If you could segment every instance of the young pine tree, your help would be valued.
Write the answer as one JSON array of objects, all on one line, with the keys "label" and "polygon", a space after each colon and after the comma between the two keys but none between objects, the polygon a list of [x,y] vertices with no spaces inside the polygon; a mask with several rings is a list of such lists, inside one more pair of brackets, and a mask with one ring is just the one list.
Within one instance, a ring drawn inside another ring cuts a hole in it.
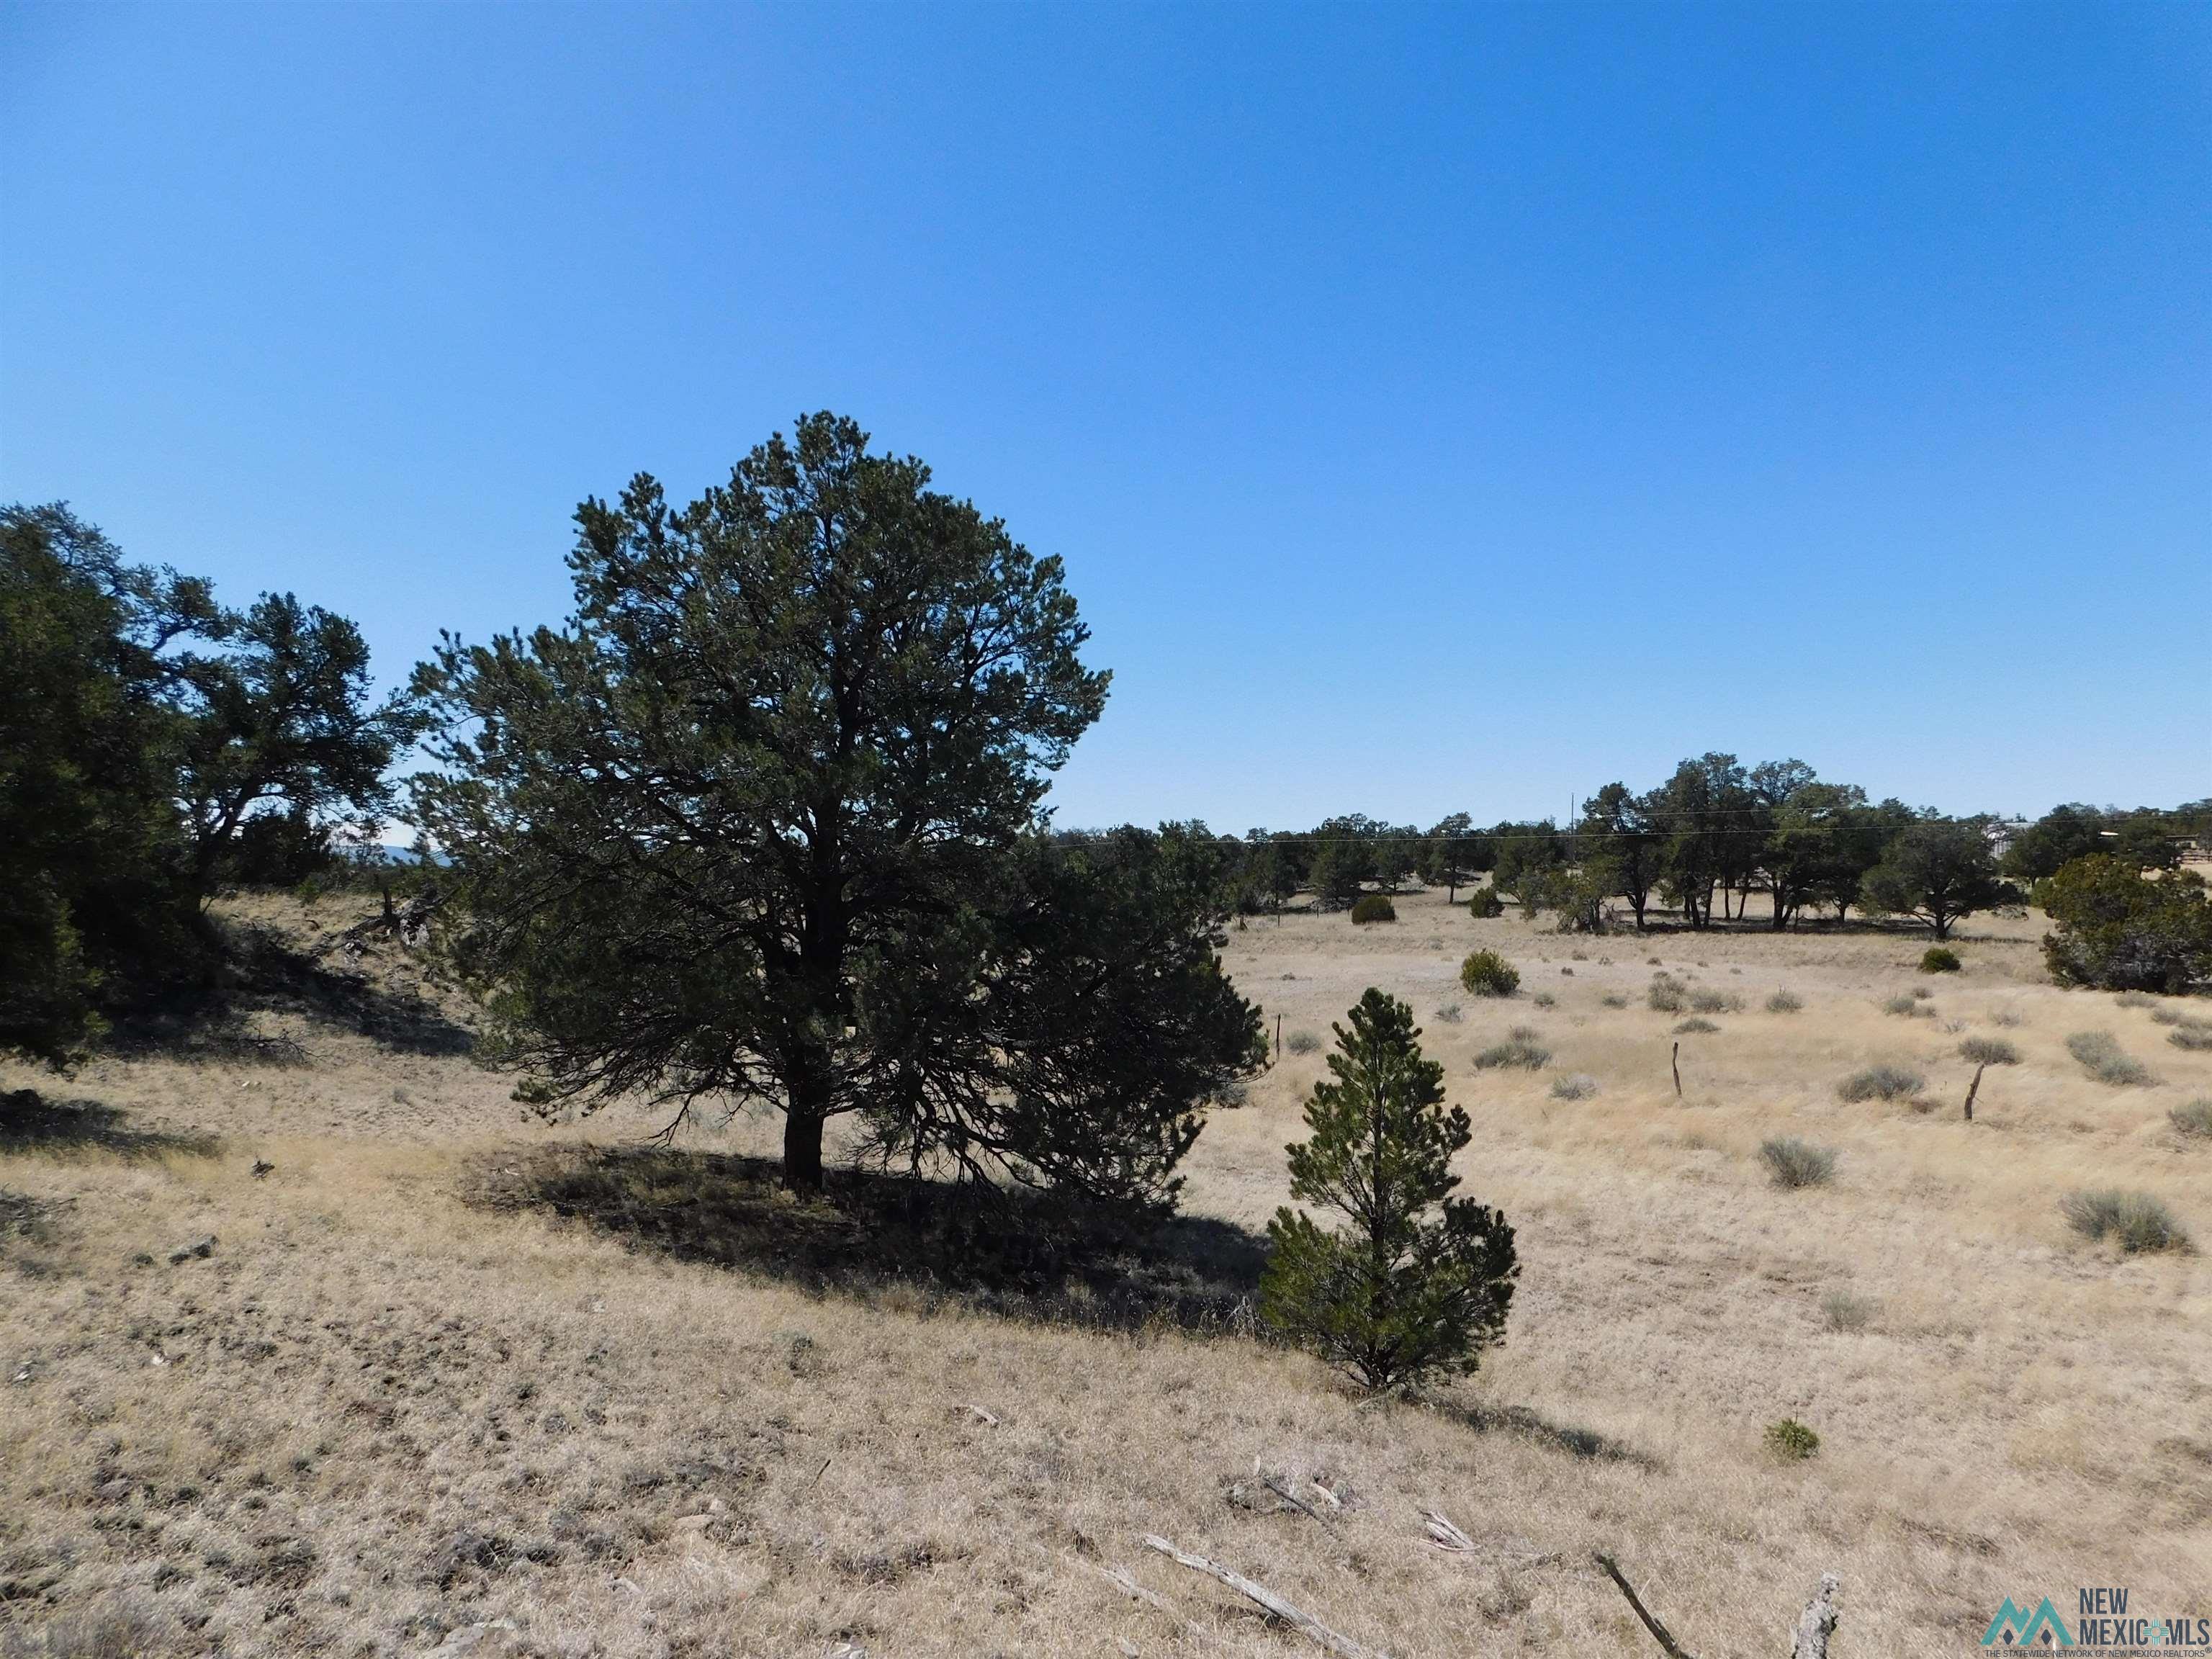
[{"label": "young pine tree", "polygon": [[1511,1229],[1498,1212],[1449,1193],[1459,1183],[1448,1164],[1472,1137],[1465,1110],[1443,1108],[1442,1066],[1423,1057],[1409,1006],[1371,988],[1349,1014],[1351,1030],[1334,1026],[1338,1051],[1328,1061],[1334,1080],[1317,1083],[1304,1112],[1311,1139],[1287,1147],[1293,1197],[1340,1212],[1350,1224],[1325,1231],[1305,1212],[1282,1206],[1268,1226],[1273,1251],[1261,1287],[1262,1318],[1275,1329],[1314,1351],[1371,1390],[1407,1386],[1434,1372],[1474,1370],[1480,1350],[1501,1341],[1518,1268]]}]

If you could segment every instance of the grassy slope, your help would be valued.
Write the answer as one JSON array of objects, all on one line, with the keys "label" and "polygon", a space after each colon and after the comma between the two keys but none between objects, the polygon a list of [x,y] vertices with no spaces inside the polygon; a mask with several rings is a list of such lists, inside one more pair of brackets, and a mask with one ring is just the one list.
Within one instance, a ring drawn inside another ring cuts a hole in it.
[{"label": "grassy slope", "polygon": [[[1231,971],[1291,1030],[1323,1031],[1368,982],[1466,1017],[1427,1030],[1477,1127],[1467,1189],[1508,1209],[1527,1265],[1506,1350],[1437,1407],[1360,1407],[1305,1359],[1177,1318],[1249,1273],[1224,1222],[1256,1228],[1283,1196],[1281,1151],[1321,1057],[1290,1057],[1200,1142],[1175,1268],[1120,1304],[1089,1282],[963,1297],[882,1273],[864,1232],[833,1214],[792,1215],[728,1153],[764,1149],[767,1126],[744,1121],[664,1160],[599,1161],[590,1150],[651,1127],[634,1115],[544,1129],[455,1052],[465,1034],[388,954],[365,989],[314,981],[198,1051],[103,1059],[67,1082],[8,1072],[49,1101],[0,1139],[0,1642],[76,1644],[135,1629],[152,1651],[417,1652],[471,1620],[510,1617],[543,1653],[812,1655],[848,1639],[876,1654],[1310,1652],[1218,1589],[1141,1550],[1154,1530],[1253,1575],[1339,1628],[1400,1656],[1635,1651],[1644,1640],[1588,1555],[1607,1547],[1695,1652],[1770,1653],[1823,1570],[1844,1577],[1844,1656],[1967,1651],[2001,1598],[2124,1583],[2149,1610],[2212,1615],[2212,1277],[2201,1255],[2126,1259],[2066,1233],[2055,1200],[2082,1182],[2154,1189],[2212,1244],[2212,1147],[2173,1134],[2166,1108],[2212,1090],[2212,1055],[2171,1049],[2145,1010],[2041,984],[2027,923],[1972,928],[1960,977],[1920,981],[1915,941],[1875,936],[1569,940],[1409,897],[1391,927],[1300,917],[1234,935]],[[1650,957],[1747,1005],[1683,1044],[1684,1100],[1667,1079],[1670,1018],[1641,1005]],[[1357,1506],[1324,1523],[1250,1498],[1255,1468],[1347,1481]],[[1919,1065],[1940,1109],[1838,1101],[1836,1079],[1881,1059]],[[2091,1083],[2063,1046],[2081,1029],[2111,1030],[2164,1080],[2139,1090]],[[1791,1193],[1768,1185],[1755,1152],[1781,1133],[1838,1149],[1834,1185]],[[1969,1128],[1956,1042],[2006,1021],[2025,1063],[1990,1071]],[[1473,942],[1504,949],[1525,974],[1511,1005],[1474,1002],[1450,977]],[[1544,1073],[1474,1073],[1473,1053],[1525,1022],[1557,1053]],[[1121,1596],[1085,1563],[1125,1563],[1215,1640]],[[1783,1467],[1760,1448],[1762,1425],[1786,1413],[1823,1435],[1816,1460]],[[1478,1540],[1472,1556],[1429,1549],[1416,1510],[1434,1505]],[[1830,1331],[1821,1302],[1841,1290],[1871,1309],[1864,1331]],[[1934,989],[1932,1018],[1884,1016],[1879,1001],[1920,982]],[[1597,1078],[1594,1099],[1551,1100],[1560,1072]],[[172,1267],[170,1247],[210,1232],[216,1254]],[[245,917],[297,929],[286,906],[262,902]],[[1762,1011],[1784,984],[1806,1000],[1796,1016]]]}]

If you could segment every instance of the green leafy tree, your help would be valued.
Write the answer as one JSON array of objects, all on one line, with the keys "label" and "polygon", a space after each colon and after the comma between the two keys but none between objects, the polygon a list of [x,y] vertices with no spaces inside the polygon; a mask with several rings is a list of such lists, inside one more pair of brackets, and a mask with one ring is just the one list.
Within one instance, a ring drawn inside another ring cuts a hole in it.
[{"label": "green leafy tree", "polygon": [[650,477],[580,509],[569,623],[473,647],[449,638],[417,679],[443,720],[435,770],[415,780],[415,813],[450,863],[462,917],[442,935],[453,969],[488,999],[492,1054],[588,1109],[633,1091],[678,1106],[674,1126],[702,1097],[783,1113],[785,1182],[802,1194],[821,1188],[824,1125],[857,1112],[881,1146],[912,1158],[1138,1201],[1166,1201],[1201,1108],[1262,1059],[1259,1021],[1217,965],[1228,890],[1218,846],[1182,830],[1055,840],[1037,830],[1047,780],[1102,708],[1108,680],[1079,659],[1086,635],[1056,558],[1036,558],[970,504],[934,491],[921,462],[871,453],[854,422],[822,413],[752,451],[723,486],[678,510]]},{"label": "green leafy tree", "polygon": [[1624,784],[1617,781],[1606,785],[1583,804],[1576,836],[1577,849],[1590,884],[1601,890],[1601,897],[1617,895],[1628,901],[1638,932],[1644,931],[1649,902],[1662,870],[1664,836],[1651,817],[1646,800],[1632,793]]},{"label": "green leafy tree", "polygon": [[1383,826],[1360,814],[1325,820],[1310,838],[1314,849],[1310,878],[1318,907],[1328,911],[1345,908],[1355,902],[1366,884],[1379,875],[1378,843]]},{"label": "green leafy tree", "polygon": [[58,506],[0,508],[0,1045],[52,1063],[65,1060],[99,1030],[100,1006],[155,967],[183,966],[193,954],[177,880],[185,842],[173,793],[179,720],[169,703],[165,648],[180,634],[210,626],[216,615],[204,583],[128,564],[106,537]]},{"label": "green leafy tree", "polygon": [[1665,834],[1662,884],[1692,930],[1710,927],[1714,890],[1739,874],[1743,851],[1737,844],[1750,799],[1746,774],[1733,755],[1712,752],[1681,762],[1668,781],[1645,799],[1645,813]]},{"label": "green leafy tree", "polygon": [[2032,882],[2049,878],[2067,863],[2107,851],[2101,840],[2106,816],[2094,806],[2067,803],[2055,807],[2014,838],[2002,861],[2002,873]]},{"label": "green leafy tree", "polygon": [[1483,1349],[1501,1341],[1518,1268],[1512,1230],[1498,1212],[1450,1194],[1459,1183],[1449,1164],[1472,1137],[1466,1112],[1444,1107],[1441,1066],[1423,1057],[1408,1006],[1370,988],[1335,1031],[1337,1050],[1328,1061],[1334,1080],[1316,1083],[1304,1111],[1310,1138],[1287,1148],[1293,1198],[1336,1211],[1347,1224],[1327,1231],[1303,1210],[1279,1207],[1268,1229],[1273,1251],[1261,1285],[1262,1318],[1371,1390],[1409,1386],[1434,1373],[1474,1370]]},{"label": "green leafy tree", "polygon": [[2094,854],[2066,864],[2039,885],[2037,896],[2056,926],[2042,942],[2047,965],[2058,983],[2110,989],[2182,994],[2212,975],[2212,906],[2201,878],[2191,872],[2147,878],[2130,858]]},{"label": "green leafy tree", "polygon": [[1999,902],[2002,893],[1984,820],[1926,818],[1907,826],[1889,846],[1881,863],[1868,872],[1862,882],[1862,902],[1874,913],[1907,915],[1928,923],[1939,940],[1949,938],[1951,929],[1962,917]]},{"label": "green leafy tree", "polygon": [[1788,928],[1807,905],[1829,893],[1844,892],[1855,896],[1868,865],[1857,863],[1853,815],[1866,807],[1865,793],[1860,787],[1816,782],[1802,783],[1771,810],[1771,824],[1760,854],[1772,901],[1771,925],[1776,932]]},{"label": "green leafy tree", "polygon": [[374,701],[367,645],[353,622],[286,594],[265,594],[242,615],[227,619],[219,651],[188,653],[178,663],[177,676],[185,690],[179,787],[191,844],[189,880],[202,897],[222,875],[313,863],[333,821],[348,821],[368,839],[392,807],[394,792],[383,775],[398,755],[421,736],[424,718],[412,696],[404,693]]},{"label": "green leafy tree", "polygon": [[1449,902],[1456,903],[1456,887],[1468,881],[1474,871],[1474,841],[1471,817],[1463,811],[1446,816],[1430,830],[1420,842],[1418,873],[1425,885],[1446,885]]},{"label": "green leafy tree", "polygon": [[1495,890],[1514,896],[1523,907],[1524,915],[1532,920],[1550,892],[1553,872],[1569,862],[1569,842],[1549,818],[1532,823],[1500,824],[1492,832],[1497,854],[1492,885]]}]

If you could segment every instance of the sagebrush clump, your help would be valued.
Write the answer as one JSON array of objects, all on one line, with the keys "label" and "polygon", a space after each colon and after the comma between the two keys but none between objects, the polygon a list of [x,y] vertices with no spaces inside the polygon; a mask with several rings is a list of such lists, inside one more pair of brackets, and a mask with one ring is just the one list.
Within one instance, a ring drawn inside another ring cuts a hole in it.
[{"label": "sagebrush clump", "polygon": [[2077,1190],[2061,1199],[2060,1212],[2073,1230],[2094,1242],[2110,1236],[2128,1254],[2151,1253],[2185,1248],[2190,1240],[2187,1232],[2163,1201],[2149,1193],[2114,1188]]},{"label": "sagebrush clump", "polygon": [[1663,971],[1654,975],[1646,993],[1647,1006],[1655,1012],[1677,1014],[1688,1007],[1688,988]]},{"label": "sagebrush clump", "polygon": [[1856,1333],[1863,1330],[1870,1324],[1875,1310],[1873,1302],[1845,1291],[1835,1291],[1824,1295],[1821,1304],[1825,1323],[1829,1330],[1838,1333]]},{"label": "sagebrush clump", "polygon": [[2107,1032],[2095,1031],[2076,1033],[2067,1038],[2067,1050],[2094,1079],[2113,1086],[2146,1086],[2154,1080],[2147,1068],[2122,1050],[2114,1037]]},{"label": "sagebrush clump", "polygon": [[1517,970],[1498,953],[1486,949],[1472,952],[1463,960],[1459,976],[1463,987],[1473,995],[1489,998],[1510,997],[1517,991],[1521,978]]},{"label": "sagebrush clump", "polygon": [[1594,1097],[1599,1091],[1595,1079],[1586,1074],[1570,1074],[1555,1079],[1551,1086],[1550,1094],[1553,1098],[1566,1101],[1578,1101]]},{"label": "sagebrush clump", "polygon": [[1781,1014],[1800,1012],[1804,1006],[1802,998],[1786,989],[1778,989],[1767,999],[1765,1006],[1768,1012]]},{"label": "sagebrush clump", "polygon": [[1742,1006],[1741,999],[1735,994],[1710,990],[1698,990],[1691,994],[1690,1006],[1694,1013],[1704,1014],[1741,1012]]},{"label": "sagebrush clump", "polygon": [[1985,1037],[1967,1037],[1960,1043],[1958,1052],[1964,1060],[1975,1065],[2016,1065],[2021,1057],[2015,1046],[2006,1039]]},{"label": "sagebrush clump", "polygon": [[1925,974],[1955,973],[1961,971],[1962,963],[1956,952],[1947,946],[1930,946],[1924,951],[1919,963],[1919,971]]},{"label": "sagebrush clump", "polygon": [[1838,1158],[1834,1152],[1794,1137],[1771,1139],[1762,1144],[1759,1153],[1776,1186],[1794,1189],[1827,1183],[1832,1178]]},{"label": "sagebrush clump", "polygon": [[1846,1102],[1857,1103],[1877,1098],[1886,1101],[1908,1097],[1923,1087],[1924,1077],[1921,1073],[1906,1066],[1884,1063],[1856,1073],[1838,1085],[1838,1096]]},{"label": "sagebrush clump", "polygon": [[1672,1028],[1674,1035],[1698,1035],[1716,1033],[1721,1029],[1716,1023],[1700,1017],[1693,1017],[1680,1022]]},{"label": "sagebrush clump", "polygon": [[2183,1018],[2175,1022],[2167,1039],[2171,1045],[2189,1051],[2201,1051],[2212,1049],[2212,1022],[2189,1018]]},{"label": "sagebrush clump", "polygon": [[1537,1042],[1538,1033],[1531,1027],[1517,1026],[1513,1028],[1505,1042],[1488,1047],[1476,1055],[1473,1063],[1480,1069],[1516,1068],[1540,1069],[1549,1062],[1552,1052]]},{"label": "sagebrush clump", "polygon": [[1291,1033],[1286,1040],[1285,1046],[1291,1054],[1299,1055],[1310,1054],[1318,1050],[1322,1045],[1319,1037],[1310,1031],[1298,1030]]},{"label": "sagebrush clump", "polygon": [[2212,1097],[2200,1097],[2169,1109],[2169,1119],[2176,1131],[2188,1136],[2212,1139]]}]

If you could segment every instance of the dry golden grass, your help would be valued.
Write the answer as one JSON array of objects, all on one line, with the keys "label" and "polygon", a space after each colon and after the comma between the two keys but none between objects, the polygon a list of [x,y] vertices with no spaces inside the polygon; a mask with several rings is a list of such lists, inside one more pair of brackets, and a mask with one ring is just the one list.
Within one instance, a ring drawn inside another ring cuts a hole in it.
[{"label": "dry golden grass", "polygon": [[[2212,1273],[2198,1253],[2129,1256],[2070,1233],[2057,1200],[2081,1185],[2150,1190],[2212,1245],[2212,1149],[2173,1128],[2168,1109],[2212,1089],[2212,1054],[2169,1048],[2149,1010],[2043,983],[2028,922],[1972,927],[1925,1018],[1881,1013],[1913,981],[1921,941],[1899,934],[1565,939],[1411,895],[1388,927],[1299,915],[1232,934],[1231,970],[1285,1030],[1322,1033],[1370,982],[1412,1000],[1475,1125],[1466,1189],[1508,1211],[1526,1266],[1506,1344],[1476,1379],[1426,1405],[1361,1405],[1309,1361],[1244,1334],[1251,1231],[1285,1198],[1282,1152],[1323,1054],[1288,1055],[1200,1139],[1181,1226],[1146,1275],[1043,1281],[1024,1257],[989,1284],[938,1272],[927,1243],[856,1224],[853,1207],[792,1210],[739,1155],[767,1150],[773,1126],[747,1119],[653,1158],[597,1152],[657,1126],[641,1114],[542,1127],[454,1050],[463,1018],[386,954],[362,992],[274,997],[220,1041],[96,1062],[64,1082],[16,1068],[0,1170],[0,1652],[417,1653],[477,1621],[512,1619],[520,1650],[549,1654],[817,1656],[848,1640],[875,1655],[1301,1653],[1310,1645],[1138,1544],[1154,1531],[1238,1568],[1370,1644],[1413,1656],[1654,1652],[1589,1555],[1607,1548],[1695,1652],[1769,1654],[1824,1570],[1845,1581],[1839,1658],[1967,1653],[2002,1597],[2124,1583],[2157,1611],[2212,1615]],[[1688,985],[1741,997],[1713,1034],[1681,1038],[1681,1099],[1668,1070],[1674,1018],[1644,1006],[1652,955]],[[2064,1039],[2094,1025],[2154,1064],[2155,1086],[2113,1090],[2086,1078]],[[1323,1522],[1270,1507],[1255,1468],[1348,1483],[1355,1506]],[[1758,1147],[1790,1134],[1837,1150],[1832,1182],[1790,1191],[1770,1184]],[[1924,1104],[1840,1102],[1840,1078],[1889,1060],[1925,1073]],[[1478,941],[1504,951],[1524,977],[1510,1001],[1467,998],[1455,968]],[[1969,1126],[1960,1041],[2000,1024],[2022,1063],[1989,1070]],[[1472,1056],[1525,1024],[1555,1055],[1544,1071],[1474,1071]],[[1085,1564],[1124,1564],[1209,1635],[1124,1598]],[[1819,1456],[1786,1464],[1764,1448],[1765,1425],[1787,1416],[1819,1431]],[[1450,1555],[1422,1542],[1419,1508],[1442,1508],[1480,1547]],[[1595,1078],[1593,1097],[1553,1099],[1564,1073]],[[215,1253],[171,1266],[171,1248],[209,1233]],[[250,916],[292,927],[286,906],[258,901]],[[1785,986],[1803,1012],[1764,1011]]]}]

